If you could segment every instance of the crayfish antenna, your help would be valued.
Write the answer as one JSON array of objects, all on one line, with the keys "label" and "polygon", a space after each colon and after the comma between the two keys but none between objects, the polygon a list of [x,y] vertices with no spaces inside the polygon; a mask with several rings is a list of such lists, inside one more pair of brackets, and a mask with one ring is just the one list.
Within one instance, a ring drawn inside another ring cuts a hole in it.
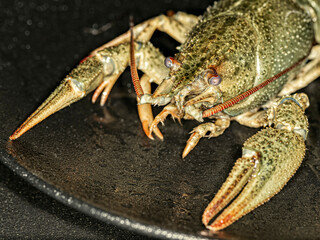
[{"label": "crayfish antenna", "polygon": [[132,80],[134,87],[136,93],[138,98],[141,98],[142,95],[144,95],[144,93],[140,83],[139,74],[138,76],[137,68],[135,60],[134,40],[134,33],[133,29],[134,25],[133,18],[134,17],[130,16],[130,62],[130,69]]}]

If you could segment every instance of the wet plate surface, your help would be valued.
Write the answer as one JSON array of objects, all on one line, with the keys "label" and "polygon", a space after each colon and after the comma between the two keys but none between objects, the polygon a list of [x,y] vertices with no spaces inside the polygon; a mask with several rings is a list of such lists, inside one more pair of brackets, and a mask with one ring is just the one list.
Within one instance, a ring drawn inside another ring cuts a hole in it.
[{"label": "wet plate surface", "polygon": [[[127,29],[127,13],[133,13],[138,22],[171,9],[182,10],[198,14],[212,1],[204,1],[200,4],[190,1],[178,3],[148,1],[140,6],[134,2],[127,4],[123,1],[112,3],[71,1],[48,3],[30,1],[23,2],[1,3],[0,9],[2,18],[6,16],[0,30],[6,37],[2,40],[0,52],[0,84],[1,160],[25,179],[44,192],[70,206],[99,219],[153,236],[166,237],[193,237],[233,239],[317,239],[320,233],[320,148],[320,114],[319,81],[312,84],[305,89],[311,99],[311,106],[307,111],[310,123],[310,132],[307,142],[308,151],[300,169],[284,189],[267,204],[259,208],[217,235],[210,235],[201,224],[201,213],[222,184],[234,162],[241,154],[242,143],[257,130],[244,127],[234,123],[220,138],[201,141],[196,149],[185,159],[180,158],[190,130],[198,123],[194,122],[184,122],[182,127],[170,120],[166,120],[166,126],[161,128],[165,137],[164,141],[152,141],[145,137],[139,123],[129,75],[125,73],[114,88],[106,107],[90,104],[90,96],[54,115],[16,141],[10,143],[7,136],[46,98],[68,71],[92,49],[117,36]],[[166,55],[171,54],[175,45],[174,41],[162,34],[155,34],[154,43],[164,49]],[[92,31],[103,28],[103,32]]]}]

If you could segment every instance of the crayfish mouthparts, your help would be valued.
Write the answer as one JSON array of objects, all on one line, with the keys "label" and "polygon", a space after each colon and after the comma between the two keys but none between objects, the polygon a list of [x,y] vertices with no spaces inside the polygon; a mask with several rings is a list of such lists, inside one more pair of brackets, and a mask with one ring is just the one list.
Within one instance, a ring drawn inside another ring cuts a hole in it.
[{"label": "crayfish mouthparts", "polygon": [[140,98],[138,104],[149,104],[161,106],[168,104],[172,99],[172,98],[164,96],[160,96],[155,98],[151,97],[153,96],[148,94],[142,94]]}]

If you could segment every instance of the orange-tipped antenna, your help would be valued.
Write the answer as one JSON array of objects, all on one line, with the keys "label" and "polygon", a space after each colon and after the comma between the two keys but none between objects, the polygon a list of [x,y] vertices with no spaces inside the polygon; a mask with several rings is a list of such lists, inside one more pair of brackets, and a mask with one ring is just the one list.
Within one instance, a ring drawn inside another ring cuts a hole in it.
[{"label": "orange-tipped antenna", "polygon": [[274,81],[283,75],[287,73],[300,64],[307,58],[309,54],[308,55],[302,58],[297,62],[279,73],[268,79],[258,85],[235,97],[223,103],[212,108],[206,110],[202,113],[202,117],[204,118],[212,116],[212,115],[232,106],[242,100],[246,98],[252,94],[266,86],[270,83]]},{"label": "orange-tipped antenna", "polygon": [[134,25],[133,18],[134,17],[130,16],[130,68],[132,80],[134,87],[136,93],[139,98],[144,94],[142,87],[141,87],[139,78],[135,61],[134,41],[134,34],[133,29]]}]

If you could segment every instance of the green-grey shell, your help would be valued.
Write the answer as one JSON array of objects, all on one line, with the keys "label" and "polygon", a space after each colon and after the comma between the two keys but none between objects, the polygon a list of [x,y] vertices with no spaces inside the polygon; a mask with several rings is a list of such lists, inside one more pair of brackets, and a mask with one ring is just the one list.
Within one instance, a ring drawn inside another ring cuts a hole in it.
[{"label": "green-grey shell", "polygon": [[[182,67],[170,74],[175,76],[175,83],[171,95],[177,94],[182,87],[193,81],[195,77],[211,65],[215,67],[222,80],[220,87],[223,94],[223,102],[247,90],[287,68],[308,54],[314,41],[314,30],[311,16],[297,3],[291,0],[270,0],[266,1],[256,0],[244,0],[240,1],[230,0],[223,0],[208,8],[199,22],[189,34],[186,42],[182,44],[180,52],[175,57],[182,63]],[[277,94],[287,80],[299,71],[300,67],[297,67],[253,95],[232,107],[228,108],[226,112],[231,115],[236,115],[261,105]]]}]

